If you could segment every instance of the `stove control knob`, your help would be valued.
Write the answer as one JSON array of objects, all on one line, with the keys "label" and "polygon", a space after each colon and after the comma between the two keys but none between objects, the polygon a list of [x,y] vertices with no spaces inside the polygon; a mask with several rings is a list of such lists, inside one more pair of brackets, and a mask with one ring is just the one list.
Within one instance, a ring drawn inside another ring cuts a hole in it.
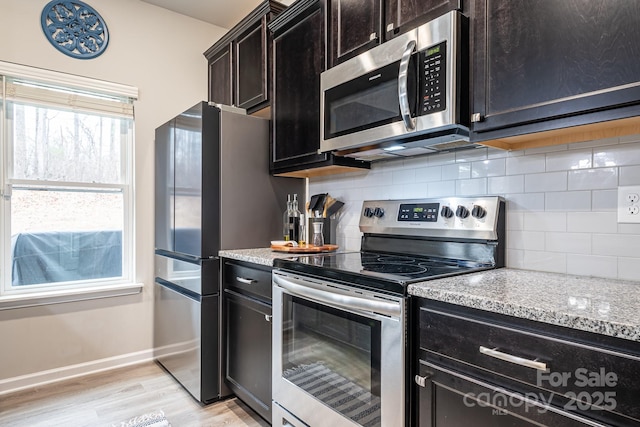
[{"label": "stove control knob", "polygon": [[448,206],[443,206],[440,213],[442,217],[449,219],[449,218],[453,217],[454,213],[452,209]]},{"label": "stove control knob", "polygon": [[373,215],[377,217],[378,218],[380,218],[384,216],[384,209],[380,208],[381,207],[376,207],[373,212]]},{"label": "stove control knob", "polygon": [[373,216],[373,210],[371,208],[367,207],[366,207],[363,214],[365,217],[370,218]]},{"label": "stove control knob", "polygon": [[456,210],[456,216],[463,219],[468,217],[469,215],[469,210],[465,207],[461,205],[459,205]]},{"label": "stove control knob", "polygon": [[487,212],[483,207],[478,205],[474,205],[471,213],[474,218],[480,219],[484,218],[487,214]]}]

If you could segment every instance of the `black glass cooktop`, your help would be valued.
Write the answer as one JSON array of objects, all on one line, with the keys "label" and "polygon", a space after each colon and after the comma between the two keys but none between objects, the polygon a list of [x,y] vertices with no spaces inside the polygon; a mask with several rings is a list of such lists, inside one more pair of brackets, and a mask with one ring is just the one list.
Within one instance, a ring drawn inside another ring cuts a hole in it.
[{"label": "black glass cooktop", "polygon": [[274,267],[279,268],[357,285],[361,287],[384,290],[395,293],[406,294],[406,285],[437,278],[493,268],[493,265],[478,263],[462,260],[369,252],[344,252],[339,253],[308,255],[274,260]]}]

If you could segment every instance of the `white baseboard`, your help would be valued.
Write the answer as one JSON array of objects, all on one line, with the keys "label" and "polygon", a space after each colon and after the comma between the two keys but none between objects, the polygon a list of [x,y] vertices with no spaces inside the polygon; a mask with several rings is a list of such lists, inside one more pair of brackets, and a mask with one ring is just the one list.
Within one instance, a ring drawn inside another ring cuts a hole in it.
[{"label": "white baseboard", "polygon": [[0,379],[0,396],[6,394],[33,387],[100,372],[145,362],[153,360],[153,349],[150,349],[141,351],[92,361],[29,374],[5,379]]}]

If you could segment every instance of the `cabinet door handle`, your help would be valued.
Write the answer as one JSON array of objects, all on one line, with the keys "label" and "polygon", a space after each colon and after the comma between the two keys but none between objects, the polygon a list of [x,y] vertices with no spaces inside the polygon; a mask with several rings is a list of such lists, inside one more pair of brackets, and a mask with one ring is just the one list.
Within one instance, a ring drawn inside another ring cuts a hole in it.
[{"label": "cabinet door handle", "polygon": [[479,349],[480,353],[502,360],[522,366],[531,368],[542,371],[547,371],[548,369],[546,363],[536,361],[523,358],[499,351],[498,352],[497,348],[491,349],[480,345]]},{"label": "cabinet door handle", "polygon": [[265,316],[264,316],[266,321],[269,322],[271,322],[273,316],[271,315],[265,314]]},{"label": "cabinet door handle", "polygon": [[369,39],[371,41],[377,40],[378,37],[376,32],[374,32],[370,34]]},{"label": "cabinet door handle", "polygon": [[411,55],[416,45],[416,40],[411,40],[407,45],[400,62],[398,78],[398,92],[400,112],[406,128],[409,131],[414,130],[416,125],[415,119],[412,118],[408,98],[408,68]]},{"label": "cabinet door handle", "polygon": [[237,276],[236,279],[237,281],[241,283],[250,285],[251,284],[257,283],[257,280],[244,278],[242,277]]}]

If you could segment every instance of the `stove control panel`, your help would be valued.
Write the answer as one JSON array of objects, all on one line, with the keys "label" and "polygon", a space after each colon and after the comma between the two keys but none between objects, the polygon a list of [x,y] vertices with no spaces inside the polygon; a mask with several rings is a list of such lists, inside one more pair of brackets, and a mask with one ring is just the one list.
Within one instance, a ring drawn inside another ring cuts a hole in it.
[{"label": "stove control panel", "polygon": [[360,221],[360,231],[368,233],[434,237],[454,237],[486,239],[496,239],[499,221],[504,221],[505,202],[503,198],[495,196],[485,196],[481,197],[449,197],[433,199],[390,200],[364,201]]}]

